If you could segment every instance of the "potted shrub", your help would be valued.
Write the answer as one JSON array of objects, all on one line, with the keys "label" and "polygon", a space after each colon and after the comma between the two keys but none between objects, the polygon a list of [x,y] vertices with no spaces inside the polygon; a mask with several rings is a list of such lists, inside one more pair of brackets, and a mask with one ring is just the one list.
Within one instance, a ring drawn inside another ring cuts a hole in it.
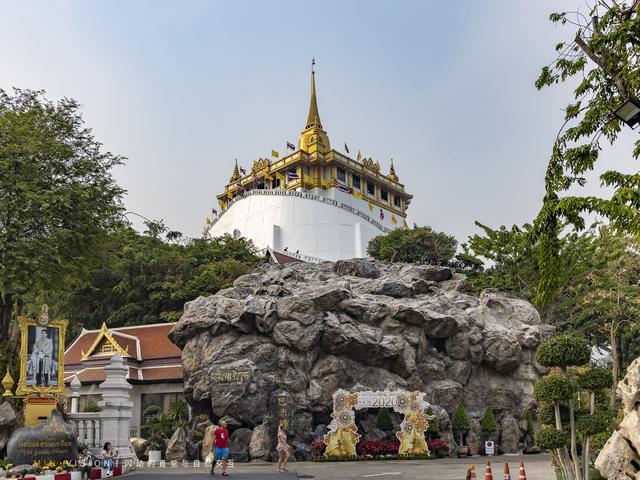
[{"label": "potted shrub", "polygon": [[458,403],[455,411],[452,428],[459,436],[459,443],[458,456],[461,457],[468,456],[469,451],[468,447],[464,445],[464,439],[466,434],[470,428],[470,423],[469,418],[463,404],[462,403]]},{"label": "potted shrub", "polygon": [[161,408],[155,405],[151,405],[142,413],[145,420],[143,427],[146,436],[149,443],[148,457],[149,461],[154,462],[160,461],[162,456],[162,451],[165,445],[164,441],[165,437],[163,430],[166,422],[165,416],[162,412]]}]

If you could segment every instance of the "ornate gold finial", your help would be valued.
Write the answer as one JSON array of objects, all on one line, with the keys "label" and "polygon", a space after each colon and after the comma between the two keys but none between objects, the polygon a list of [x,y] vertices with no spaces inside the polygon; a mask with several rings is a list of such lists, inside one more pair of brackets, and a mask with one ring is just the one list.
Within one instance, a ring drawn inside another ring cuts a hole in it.
[{"label": "ornate gold finial", "polygon": [[38,325],[44,327],[48,325],[49,321],[48,309],[48,305],[43,303],[40,314],[37,321]]},{"label": "ornate gold finial", "polygon": [[397,175],[396,174],[394,167],[393,159],[391,159],[390,170],[388,177],[392,180],[398,182],[399,179]]},{"label": "ornate gold finial", "polygon": [[328,153],[331,149],[329,139],[326,133],[322,128],[317,103],[315,79],[315,57],[312,60],[312,69],[310,105],[307,122],[305,128],[299,137],[298,144],[299,149],[311,153],[317,152],[324,153]]},{"label": "ornate gold finial", "polygon": [[312,71],[311,90],[310,105],[307,122],[305,129],[307,129],[315,125],[322,128],[317,103],[316,93],[315,78],[315,56],[312,60]]},{"label": "ornate gold finial", "polygon": [[5,375],[1,383],[4,388],[3,397],[8,397],[13,395],[12,391],[14,386],[15,382],[9,371],[8,367]]},{"label": "ornate gold finial", "polygon": [[229,183],[232,183],[240,179],[240,175],[239,170],[237,159],[235,159],[235,165],[233,173],[230,179]]}]

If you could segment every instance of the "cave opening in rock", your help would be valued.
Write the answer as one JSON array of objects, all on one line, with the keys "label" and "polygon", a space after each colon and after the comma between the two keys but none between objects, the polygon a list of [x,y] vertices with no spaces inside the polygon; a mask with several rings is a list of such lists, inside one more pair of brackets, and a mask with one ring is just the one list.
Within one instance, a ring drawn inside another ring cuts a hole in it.
[{"label": "cave opening in rock", "polygon": [[439,339],[434,339],[433,342],[434,347],[438,352],[446,354],[447,353],[446,348],[446,339],[442,338],[437,338]]}]

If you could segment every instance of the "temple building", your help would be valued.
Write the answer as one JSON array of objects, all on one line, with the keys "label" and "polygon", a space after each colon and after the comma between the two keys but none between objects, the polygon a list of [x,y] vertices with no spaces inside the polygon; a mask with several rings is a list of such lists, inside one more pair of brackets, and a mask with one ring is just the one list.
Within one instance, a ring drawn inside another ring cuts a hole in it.
[{"label": "temple building", "polygon": [[207,234],[213,237],[225,234],[251,239],[257,248],[269,250],[276,261],[295,258],[308,261],[334,260],[366,256],[367,243],[376,236],[407,225],[406,212],[412,198],[398,178],[392,159],[387,174],[382,173],[380,163],[358,153],[355,159],[332,148],[329,137],[321,123],[316,94],[315,70],[312,63],[310,105],[306,124],[299,137],[297,147],[288,143],[288,154],[280,158],[279,152],[273,152],[273,159],[260,158],[246,171],[235,164],[232,175],[223,192],[217,196],[221,211],[212,221],[208,221]]},{"label": "temple building", "polygon": [[167,411],[171,403],[179,399],[184,400],[184,388],[181,358],[182,350],[170,341],[167,336],[174,324],[170,323],[114,328],[108,328],[105,323],[100,330],[82,330],[65,351],[64,364],[64,379],[67,390],[76,376],[81,383],[79,410],[84,410],[88,404],[97,402],[101,397],[98,385],[106,379],[105,366],[109,363],[114,354],[119,353],[128,369],[127,381],[133,385],[130,395],[133,405],[130,436],[139,436],[142,419],[142,413],[149,405],[156,405]]}]

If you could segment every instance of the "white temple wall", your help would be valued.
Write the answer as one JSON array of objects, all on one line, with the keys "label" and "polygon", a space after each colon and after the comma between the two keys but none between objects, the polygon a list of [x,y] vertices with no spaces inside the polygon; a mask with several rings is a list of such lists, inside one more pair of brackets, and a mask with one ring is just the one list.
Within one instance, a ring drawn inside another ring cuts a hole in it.
[{"label": "white temple wall", "polygon": [[[384,232],[368,220],[344,208],[317,200],[282,194],[264,195],[256,194],[237,199],[212,226],[209,232],[211,236],[219,236],[226,233],[240,235],[251,239],[259,250],[268,246],[277,250],[282,250],[286,247],[290,251],[334,261],[340,259],[366,256],[366,248],[369,241]],[[324,197],[329,198],[360,211],[388,229],[402,227],[402,217],[396,217],[397,223],[392,224],[390,211],[384,211],[385,219],[381,220],[379,216],[379,207],[374,205],[370,212],[366,200],[361,200],[332,188],[324,191],[318,190],[315,194],[322,192]]]}]

